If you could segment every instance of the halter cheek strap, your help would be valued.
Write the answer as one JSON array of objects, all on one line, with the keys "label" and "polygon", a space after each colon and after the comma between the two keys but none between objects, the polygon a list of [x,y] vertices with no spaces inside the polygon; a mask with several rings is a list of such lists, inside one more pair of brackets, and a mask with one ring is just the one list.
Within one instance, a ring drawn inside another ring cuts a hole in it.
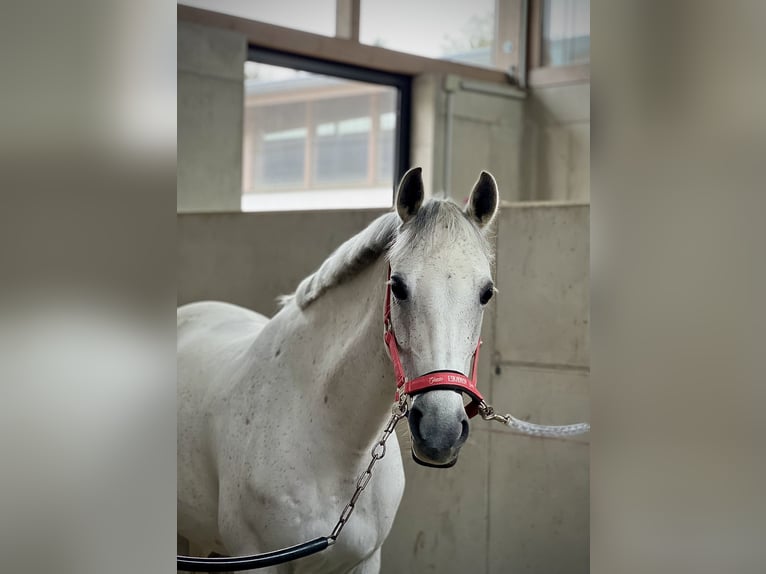
[{"label": "halter cheek strap", "polygon": [[391,270],[389,265],[388,276],[389,280],[386,291],[384,314],[384,342],[393,365],[396,381],[396,388],[395,401],[398,402],[402,394],[411,396],[423,392],[436,389],[453,390],[467,394],[471,398],[471,402],[465,407],[466,412],[470,419],[478,413],[478,406],[483,402],[483,398],[477,387],[479,349],[483,341],[479,340],[473,355],[471,374],[470,378],[456,371],[444,370],[437,370],[408,381],[404,372],[398,350],[398,345],[391,320],[391,291],[390,278]]}]

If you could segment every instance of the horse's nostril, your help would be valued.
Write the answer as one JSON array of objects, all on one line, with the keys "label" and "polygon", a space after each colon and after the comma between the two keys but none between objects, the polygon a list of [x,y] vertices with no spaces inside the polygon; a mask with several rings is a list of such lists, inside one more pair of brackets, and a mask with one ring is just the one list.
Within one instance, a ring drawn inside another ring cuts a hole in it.
[{"label": "horse's nostril", "polygon": [[462,429],[461,434],[459,440],[459,444],[463,444],[467,439],[469,434],[469,424],[467,420],[463,419],[461,422]]},{"label": "horse's nostril", "polygon": [[413,407],[408,414],[408,418],[410,429],[413,434],[418,440],[422,439],[420,428],[420,423],[422,419],[423,415],[422,411],[414,407]]}]

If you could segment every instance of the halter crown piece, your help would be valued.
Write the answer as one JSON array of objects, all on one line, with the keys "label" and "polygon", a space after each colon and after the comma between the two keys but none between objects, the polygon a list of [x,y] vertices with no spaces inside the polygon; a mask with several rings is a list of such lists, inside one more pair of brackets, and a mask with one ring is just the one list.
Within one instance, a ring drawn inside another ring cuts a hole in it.
[{"label": "halter crown piece", "polygon": [[391,320],[391,287],[390,280],[391,270],[389,265],[388,274],[388,281],[385,300],[384,317],[384,341],[394,368],[396,380],[396,389],[395,400],[397,404],[403,395],[411,396],[423,392],[436,389],[453,390],[467,394],[472,400],[464,407],[469,418],[474,417],[479,411],[479,405],[483,403],[483,398],[477,387],[479,350],[483,341],[479,340],[473,355],[471,378],[459,372],[450,370],[437,370],[407,381],[401,362],[398,349],[398,345]]}]

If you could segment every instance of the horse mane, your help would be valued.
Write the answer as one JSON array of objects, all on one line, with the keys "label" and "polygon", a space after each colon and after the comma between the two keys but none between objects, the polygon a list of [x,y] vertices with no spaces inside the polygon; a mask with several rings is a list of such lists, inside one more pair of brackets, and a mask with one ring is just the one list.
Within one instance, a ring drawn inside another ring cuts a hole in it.
[{"label": "horse mane", "polygon": [[387,213],[377,218],[366,228],[340,245],[321,265],[317,271],[302,280],[293,294],[279,297],[278,301],[282,307],[293,301],[303,310],[328,290],[354,276],[378,259],[383,253],[395,254],[414,247],[416,236],[427,238],[433,247],[440,247],[444,245],[443,239],[437,239],[437,230],[445,230],[449,239],[462,234],[469,234],[477,240],[490,262],[493,257],[491,245],[485,233],[470,221],[461,208],[451,200],[431,199],[423,204],[415,216],[403,225],[396,211]]},{"label": "horse mane", "polygon": [[343,282],[353,276],[372,263],[388,248],[395,236],[400,220],[396,213],[386,213],[376,219],[366,228],[340,245],[321,265],[318,270],[301,281],[294,294],[280,297],[279,301],[282,306],[294,300],[301,309],[305,308],[330,288]]}]

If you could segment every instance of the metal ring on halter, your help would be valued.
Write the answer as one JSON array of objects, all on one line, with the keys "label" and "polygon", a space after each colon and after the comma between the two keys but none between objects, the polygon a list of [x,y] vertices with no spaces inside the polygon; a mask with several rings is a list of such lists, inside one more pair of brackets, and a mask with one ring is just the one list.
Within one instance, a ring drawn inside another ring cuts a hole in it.
[{"label": "metal ring on halter", "polygon": [[486,403],[485,401],[481,401],[478,406],[478,410],[483,419],[488,421],[492,420],[504,423],[507,423],[507,417],[495,413],[494,408]]}]

